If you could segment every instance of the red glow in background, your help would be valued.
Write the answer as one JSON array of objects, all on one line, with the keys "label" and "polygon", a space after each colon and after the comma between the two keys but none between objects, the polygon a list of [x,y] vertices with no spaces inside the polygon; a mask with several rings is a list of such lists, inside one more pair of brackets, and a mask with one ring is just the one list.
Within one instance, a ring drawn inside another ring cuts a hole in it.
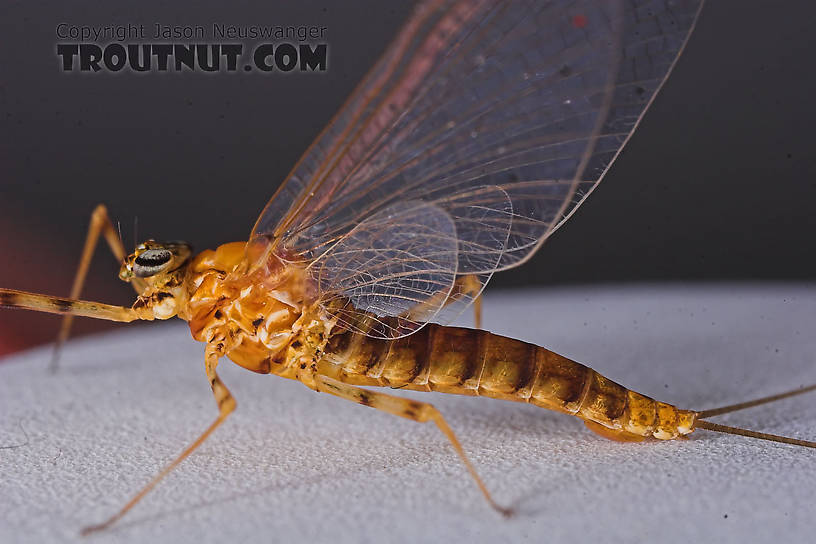
[{"label": "red glow in background", "polygon": [[[7,256],[2,266],[0,286],[15,289],[61,296],[68,296],[82,247],[64,247],[59,244],[59,229],[47,230],[29,223],[36,221],[34,214],[24,216],[3,201],[0,205],[0,255]],[[62,317],[37,312],[2,308],[0,312],[0,356],[55,340]],[[102,240],[87,281],[82,298],[129,305],[132,301],[127,300],[128,286],[120,283],[116,276],[118,268],[107,247]],[[108,329],[120,325],[112,322],[78,318],[74,320],[73,337]],[[72,228],[78,232],[86,228],[88,223],[71,226],[65,225],[65,229]]]},{"label": "red glow in background", "polygon": [[[107,204],[113,221],[121,220],[126,249],[133,248],[133,219],[139,217],[140,238],[189,240],[197,251],[246,238],[263,206],[305,150],[369,68],[411,11],[410,3],[357,0],[344,3],[276,2],[231,6],[235,20],[292,22],[327,26],[331,54],[327,73],[287,77],[207,75],[110,74],[101,77],[61,73],[54,50],[56,21],[149,21],[155,15],[190,23],[190,6],[170,3],[156,7],[118,3],[110,6],[59,3],[7,2],[0,18],[0,67],[0,287],[68,296],[92,209],[100,202]],[[705,281],[811,281],[816,280],[816,253],[810,250],[816,230],[816,171],[811,133],[816,122],[816,72],[811,70],[814,3],[740,3],[739,24],[734,24],[733,2],[709,2],[682,58],[629,144],[594,194],[525,266],[495,275],[488,289],[606,282]],[[54,340],[62,318],[29,311],[0,309],[0,355]],[[82,299],[130,306],[134,291],[117,279],[118,268],[103,241],[96,251]],[[197,2],[197,21],[223,20],[223,2]],[[123,325],[81,318],[75,320],[73,337]],[[566,20],[575,27],[592,29],[597,22],[578,12]],[[360,20],[376,21],[361,32]]]}]

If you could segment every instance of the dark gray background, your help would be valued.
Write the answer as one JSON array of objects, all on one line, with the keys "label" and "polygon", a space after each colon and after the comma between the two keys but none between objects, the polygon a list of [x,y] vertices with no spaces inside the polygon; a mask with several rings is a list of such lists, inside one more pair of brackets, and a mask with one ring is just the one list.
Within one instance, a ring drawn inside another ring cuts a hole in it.
[{"label": "dark gray background", "polygon": [[[202,2],[194,7],[168,2],[140,2],[138,8],[115,4],[6,2],[0,10],[0,246],[0,286],[66,294],[91,211],[98,202],[105,202],[131,245],[134,218],[138,216],[140,238],[187,239],[200,249],[246,237],[256,217],[281,180],[391,38],[410,10],[408,5],[375,1],[325,2]],[[634,137],[605,180],[588,201],[526,266],[496,276],[494,285],[659,280],[813,279],[816,176],[811,132],[816,118],[813,40],[815,10],[811,2],[731,1],[709,1],[683,58]],[[57,23],[81,24],[142,23],[151,28],[154,21],[170,24],[322,24],[328,27],[329,69],[325,74],[256,75],[232,74],[62,74],[55,52]],[[96,259],[85,297],[125,303],[129,296],[115,277],[116,266],[107,256]],[[14,315],[15,323],[24,318],[27,331],[43,322]],[[0,311],[0,328],[12,318]]]}]

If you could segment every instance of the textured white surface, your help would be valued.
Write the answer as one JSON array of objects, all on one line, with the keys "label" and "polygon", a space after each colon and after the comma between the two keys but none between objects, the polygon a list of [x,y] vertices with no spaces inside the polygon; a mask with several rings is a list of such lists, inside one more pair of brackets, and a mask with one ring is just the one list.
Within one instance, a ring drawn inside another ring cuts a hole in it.
[{"label": "textured white surface", "polygon": [[[816,524],[816,451],[699,431],[690,441],[619,444],[596,437],[574,418],[515,403],[447,395],[397,392],[435,403],[447,417],[498,501],[516,508],[516,516],[506,521],[489,509],[442,435],[433,426],[414,423],[311,391],[296,382],[249,373],[225,360],[220,374],[238,398],[238,411],[212,438],[114,528],[85,542],[415,542],[426,541],[499,542],[810,541]],[[0,450],[0,542],[68,542],[78,540],[79,527],[105,519],[209,424],[216,412],[202,368],[202,350],[182,323],[158,323],[73,342],[65,351],[62,372],[52,377],[46,371],[50,351],[41,348],[0,363],[0,446],[21,446]],[[703,409],[816,383],[816,287],[799,285],[682,287],[658,286],[523,291],[489,294],[486,300],[486,329],[541,344],[587,364],[630,388],[685,408]],[[816,397],[805,396],[719,418],[721,422],[812,439],[816,436]]]}]

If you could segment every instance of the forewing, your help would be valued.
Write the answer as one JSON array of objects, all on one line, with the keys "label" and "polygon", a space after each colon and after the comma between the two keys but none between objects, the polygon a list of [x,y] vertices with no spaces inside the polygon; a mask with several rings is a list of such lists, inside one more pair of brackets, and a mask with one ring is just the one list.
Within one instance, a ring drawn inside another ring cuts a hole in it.
[{"label": "forewing", "polygon": [[452,0],[423,2],[383,56],[293,170],[254,226],[251,247],[265,247],[287,260],[307,262],[319,275],[323,303],[345,326],[376,337],[397,337],[411,332],[434,317],[447,321],[475,297],[494,271],[513,267],[526,260],[596,185],[625,142],[672,67],[696,19],[701,3],[695,0],[553,1]]},{"label": "forewing", "polygon": [[[474,1],[422,2],[388,50],[296,166],[261,215],[253,230],[253,240],[262,239],[292,260],[315,260],[363,219],[398,201],[418,200],[431,203],[468,194],[480,186],[499,186],[511,201],[513,220],[497,270],[523,263],[596,184],[626,140],[670,70],[693,25],[701,3],[695,0],[559,1]],[[456,233],[462,243],[479,232]]]}]

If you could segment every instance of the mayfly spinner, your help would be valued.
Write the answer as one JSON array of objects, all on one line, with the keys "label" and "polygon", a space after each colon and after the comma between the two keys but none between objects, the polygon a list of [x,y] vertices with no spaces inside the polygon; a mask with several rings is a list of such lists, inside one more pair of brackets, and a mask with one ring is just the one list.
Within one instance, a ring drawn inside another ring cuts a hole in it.
[{"label": "mayfly spinner", "polygon": [[[709,423],[709,417],[810,390],[814,387],[717,410],[685,411],[624,388],[585,366],[541,347],[480,330],[444,326],[473,302],[479,316],[478,296],[493,273],[523,264],[569,216],[598,183],[632,133],[681,53],[702,6],[698,0],[553,1],[429,0],[421,3],[387,50],[297,164],[260,215],[247,242],[230,243],[195,255],[188,243],[147,241],[127,255],[102,206],[95,211],[70,299],[0,288],[0,305],[66,315],[57,345],[66,339],[72,315],[127,322],[178,317],[188,322],[194,338],[205,343],[204,365],[220,414],[208,429],[110,519],[85,531],[107,528],[127,512],[214,431],[237,406],[215,369],[222,356],[252,371],[300,380],[306,387],[420,422],[433,422],[444,433],[489,503],[502,513],[440,412],[433,405],[361,387],[374,386],[485,396],[528,403],[577,416],[594,432],[614,440],[679,439],[701,428],[814,447],[814,443]],[[77,300],[100,233],[122,263],[120,277],[139,293],[131,308]]]}]

